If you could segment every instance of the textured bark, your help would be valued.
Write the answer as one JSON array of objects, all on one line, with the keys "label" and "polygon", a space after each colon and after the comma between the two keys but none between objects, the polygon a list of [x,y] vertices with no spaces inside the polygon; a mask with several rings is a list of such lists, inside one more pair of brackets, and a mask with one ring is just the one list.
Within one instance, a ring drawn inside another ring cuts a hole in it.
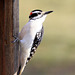
[{"label": "textured bark", "polygon": [[18,36],[19,30],[19,0],[0,0],[0,75],[16,75],[16,74],[18,67],[18,63],[19,65],[18,60],[19,48],[18,43],[14,43],[13,45],[12,41],[14,40],[13,35],[14,35]]}]

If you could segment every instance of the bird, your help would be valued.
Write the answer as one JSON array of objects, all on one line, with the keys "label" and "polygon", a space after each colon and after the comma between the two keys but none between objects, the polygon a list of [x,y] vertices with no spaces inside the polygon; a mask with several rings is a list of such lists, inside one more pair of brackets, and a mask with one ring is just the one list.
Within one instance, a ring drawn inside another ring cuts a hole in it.
[{"label": "bird", "polygon": [[22,75],[22,71],[23,72],[25,67],[28,62],[33,56],[36,51],[36,50],[41,42],[41,41],[43,37],[44,30],[43,23],[44,22],[46,17],[48,14],[54,12],[52,11],[43,12],[42,10],[37,9],[32,11],[31,11],[29,16],[29,20],[27,24],[25,25],[24,26],[19,34],[19,36],[14,42],[17,40],[19,40],[20,55],[19,58],[20,56],[19,61],[19,67],[17,73],[17,75]]}]

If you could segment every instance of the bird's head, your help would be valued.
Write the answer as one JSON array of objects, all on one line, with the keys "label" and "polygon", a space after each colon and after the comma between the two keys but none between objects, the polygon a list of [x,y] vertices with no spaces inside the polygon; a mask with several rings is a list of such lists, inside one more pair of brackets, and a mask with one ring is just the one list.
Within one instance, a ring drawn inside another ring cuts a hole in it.
[{"label": "bird's head", "polygon": [[52,11],[43,12],[42,10],[34,10],[30,13],[29,18],[30,20],[34,20],[42,18],[45,19],[48,14],[54,12]]}]

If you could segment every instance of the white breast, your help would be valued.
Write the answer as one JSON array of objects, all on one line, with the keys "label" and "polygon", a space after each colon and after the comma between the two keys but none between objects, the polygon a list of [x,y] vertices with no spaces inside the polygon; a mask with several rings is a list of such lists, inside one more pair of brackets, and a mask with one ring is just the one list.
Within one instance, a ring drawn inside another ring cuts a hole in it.
[{"label": "white breast", "polygon": [[[23,28],[21,32],[20,33],[22,39],[21,40],[22,46],[26,47],[24,48],[26,49],[31,47],[33,43],[33,41],[35,37],[36,33],[40,31],[42,27],[42,24],[37,21],[29,21]],[[23,37],[22,38],[22,36],[23,36]]]}]

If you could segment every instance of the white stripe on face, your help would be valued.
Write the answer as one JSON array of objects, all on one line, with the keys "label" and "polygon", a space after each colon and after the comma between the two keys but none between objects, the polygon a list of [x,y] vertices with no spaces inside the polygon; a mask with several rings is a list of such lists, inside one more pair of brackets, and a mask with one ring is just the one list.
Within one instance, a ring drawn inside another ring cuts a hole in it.
[{"label": "white stripe on face", "polygon": [[34,13],[39,13],[41,11],[33,11],[35,12],[31,12]]}]

